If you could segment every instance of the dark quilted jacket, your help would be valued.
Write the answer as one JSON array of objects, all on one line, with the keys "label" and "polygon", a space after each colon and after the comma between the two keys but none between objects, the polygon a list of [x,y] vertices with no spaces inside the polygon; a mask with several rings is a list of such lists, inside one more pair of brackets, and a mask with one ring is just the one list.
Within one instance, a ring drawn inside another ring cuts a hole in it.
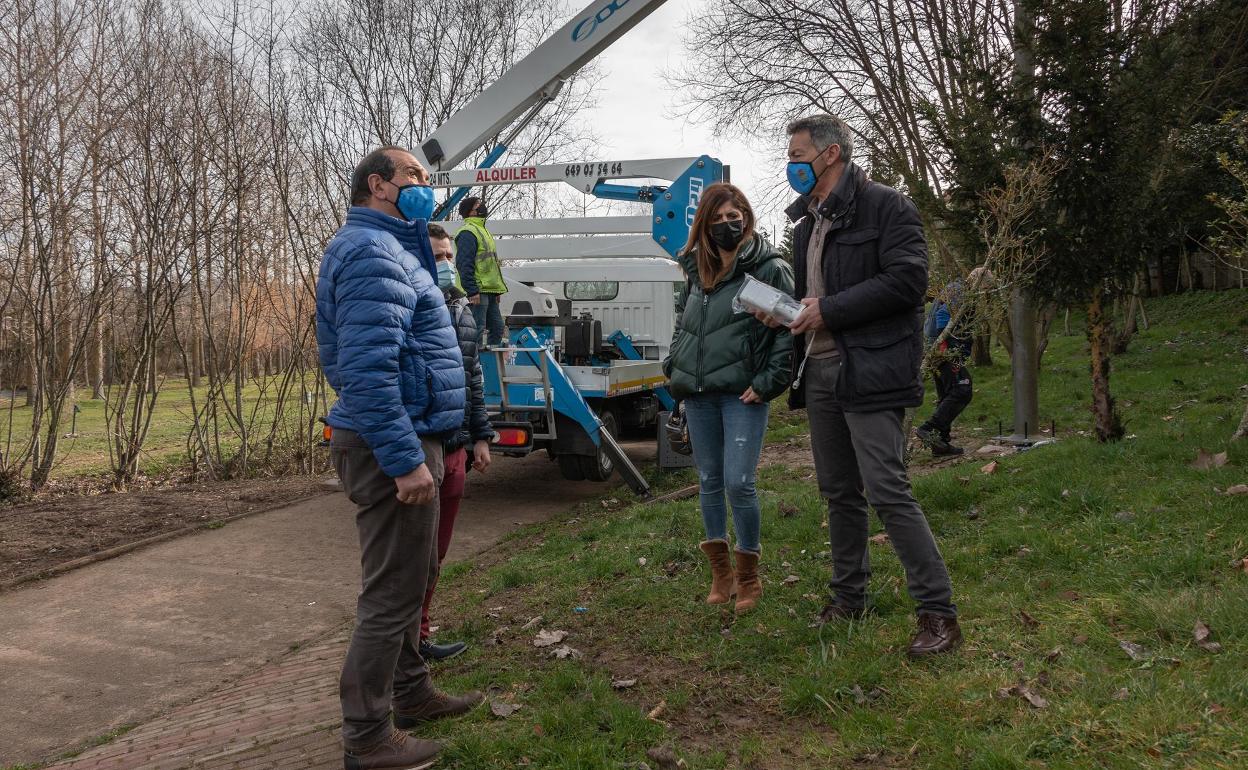
[{"label": "dark quilted jacket", "polygon": [[420,437],[444,437],[462,426],[466,399],[463,361],[444,297],[431,276],[437,272],[424,221],[407,222],[365,207],[353,207],[323,254],[317,285],[317,337],[321,367],[338,397],[326,419],[330,426],[357,431],[367,442],[384,472],[391,477],[403,476],[425,462]]},{"label": "dark quilted jacket", "polygon": [[693,253],[681,254],[680,263],[689,279],[679,297],[677,328],[664,369],[670,380],[669,390],[676,399],[707,392],[743,393],[750,386],[763,400],[771,400],[784,392],[790,381],[790,366],[793,348],[792,335],[785,329],[771,330],[748,313],[733,311],[733,301],[748,274],[791,295],[795,286],[792,269],[762,236],[756,234],[748,243],[743,243],[731,273],[709,292],[703,290]]},{"label": "dark quilted jacket", "polygon": [[[820,299],[819,310],[843,360],[835,387],[839,405],[847,412],[865,412],[916,406],[922,403],[922,310],[928,279],[928,262],[922,222],[914,204],[898,191],[870,180],[862,170],[850,162],[837,186],[822,204],[820,214],[832,221],[823,249],[822,268],[827,295]],[[809,197],[799,198],[786,212],[794,222],[794,265],[798,298],[806,295],[807,251],[813,229]],[[804,387],[790,392],[790,405],[796,409],[805,406]],[[805,350],[805,335],[795,340],[797,352]],[[795,370],[802,363],[800,353],[794,359]]]},{"label": "dark quilted jacket", "polygon": [[444,442],[447,451],[453,451],[478,441],[489,441],[494,434],[485,406],[483,375],[478,352],[479,339],[478,328],[464,293],[454,286],[443,292],[457,333],[459,346],[464,362],[466,391],[467,397],[464,418],[459,430]]}]

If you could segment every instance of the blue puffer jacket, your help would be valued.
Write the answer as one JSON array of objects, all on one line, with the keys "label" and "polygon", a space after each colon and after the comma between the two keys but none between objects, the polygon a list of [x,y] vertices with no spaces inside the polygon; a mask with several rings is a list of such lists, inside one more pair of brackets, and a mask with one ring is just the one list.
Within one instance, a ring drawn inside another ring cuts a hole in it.
[{"label": "blue puffer jacket", "polygon": [[433,278],[436,268],[424,221],[407,222],[364,207],[352,207],[344,224],[329,243],[321,264],[316,293],[318,345],[321,365],[338,398],[326,419],[331,427],[356,431],[367,441],[384,473],[392,477],[403,476],[425,462],[420,436],[443,437],[460,429],[465,413],[465,374],[457,337],[442,294]]}]

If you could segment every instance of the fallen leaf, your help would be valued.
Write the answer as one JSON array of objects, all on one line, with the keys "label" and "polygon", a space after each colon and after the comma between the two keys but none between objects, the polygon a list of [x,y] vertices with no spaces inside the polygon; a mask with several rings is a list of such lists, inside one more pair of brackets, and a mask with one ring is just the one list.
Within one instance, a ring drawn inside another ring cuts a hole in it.
[{"label": "fallen leaf", "polygon": [[670,748],[664,747],[655,747],[648,750],[646,754],[647,758],[656,763],[660,770],[675,770],[678,768],[686,767],[684,761],[677,756]]},{"label": "fallen leaf", "polygon": [[612,679],[612,687],[617,690],[630,688],[636,685],[638,679],[632,678],[626,679]]},{"label": "fallen leaf", "polygon": [[1033,707],[1039,709],[1043,709],[1048,707],[1049,703],[1046,699],[1035,693],[1024,685],[1018,688],[1018,695],[1026,700]]},{"label": "fallen leaf", "polygon": [[1063,489],[1061,492],[1061,497],[1064,498],[1068,498],[1070,495],[1070,491],[1067,489]]},{"label": "fallen leaf", "polygon": [[1163,416],[1162,420],[1167,422],[1172,421],[1175,417],[1173,414],[1169,415]]},{"label": "fallen leaf", "polygon": [[1130,694],[1128,689],[1124,687],[1118,690],[1113,696],[1114,700],[1120,701],[1124,701],[1128,699]]},{"label": "fallen leaf", "polygon": [[561,660],[570,658],[574,659],[578,659],[582,657],[582,653],[580,651],[565,644],[558,647],[551,651],[552,656]]},{"label": "fallen leaf", "polygon": [[637,561],[639,566],[643,566],[643,567],[647,565],[648,561],[646,557],[639,557]]},{"label": "fallen leaf", "polygon": [[884,545],[889,543],[889,537],[887,533],[879,533],[869,538],[870,542],[877,545]]},{"label": "fallen leaf", "polygon": [[800,510],[795,506],[783,501],[778,505],[778,511],[782,517],[787,518],[795,516]]},{"label": "fallen leaf", "polygon": [[540,724],[535,724],[533,728],[534,734],[540,737],[544,735],[544,730]]},{"label": "fallen leaf", "polygon": [[535,647],[547,647],[561,642],[568,637],[568,632],[560,630],[553,631],[549,631],[542,629],[537,635],[533,643]]},{"label": "fallen leaf", "polygon": [[647,719],[657,721],[659,716],[666,710],[667,705],[665,700],[661,700],[647,715]]},{"label": "fallen leaf", "polygon": [[1239,484],[1229,487],[1226,491],[1226,495],[1239,495],[1248,494],[1248,484]]},{"label": "fallen leaf", "polygon": [[790,574],[783,579],[782,584],[789,585],[794,584],[800,581],[800,576]]},{"label": "fallen leaf", "polygon": [[1212,633],[1209,627],[1203,621],[1197,620],[1194,629],[1194,639],[1198,647],[1208,652],[1216,654],[1222,651],[1222,647],[1219,642],[1212,641],[1211,637]]},{"label": "fallen leaf", "polygon": [[539,615],[539,616],[534,617],[524,624],[521,628],[521,630],[529,630],[535,627],[543,620],[543,616]]},{"label": "fallen leaf", "polygon": [[1077,634],[1072,639],[1073,644],[1082,645],[1086,644],[1089,638],[1086,634]]},{"label": "fallen leaf", "polygon": [[1124,650],[1130,659],[1134,661],[1139,661],[1146,660],[1151,657],[1151,653],[1146,648],[1132,642],[1120,640],[1119,643],[1120,648]]},{"label": "fallen leaf", "polygon": [[1058,646],[1045,655],[1045,661],[1049,663],[1053,663],[1061,657],[1062,653],[1062,649]]},{"label": "fallen leaf", "polygon": [[1078,592],[1071,590],[1060,592],[1059,597],[1067,601],[1078,601],[1082,598]]},{"label": "fallen leaf", "polygon": [[980,468],[980,471],[985,474],[992,474],[996,472],[998,468],[998,461],[992,461],[985,465]]},{"label": "fallen leaf", "polygon": [[1040,623],[1025,610],[1019,610],[1019,616],[1024,626],[1030,629],[1034,629],[1039,627]]},{"label": "fallen leaf", "polygon": [[1228,456],[1226,452],[1222,452],[1215,454],[1211,454],[1202,448],[1198,450],[1197,458],[1191,463],[1191,467],[1195,469],[1202,470],[1225,466],[1228,461]]},{"label": "fallen leaf", "polygon": [[1033,708],[1042,709],[1049,707],[1049,702],[1044,698],[1033,691],[1024,683],[1020,683],[1007,688],[999,688],[996,692],[996,698],[1004,700],[1016,696],[1026,700]]},{"label": "fallen leaf", "polygon": [[498,701],[491,701],[491,711],[494,716],[501,718],[507,718],[517,711],[522,708],[522,704],[511,704]]}]

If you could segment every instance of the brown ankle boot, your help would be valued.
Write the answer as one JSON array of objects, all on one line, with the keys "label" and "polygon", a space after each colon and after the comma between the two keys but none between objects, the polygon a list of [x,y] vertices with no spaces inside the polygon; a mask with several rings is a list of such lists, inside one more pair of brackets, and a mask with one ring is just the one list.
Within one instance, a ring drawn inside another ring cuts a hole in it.
[{"label": "brown ankle boot", "polygon": [[735,609],[739,613],[752,609],[762,596],[762,586],[758,571],[759,556],[755,554],[736,550],[737,599]]},{"label": "brown ankle boot", "polygon": [[729,555],[727,542],[720,540],[711,540],[700,543],[700,548],[706,555],[710,563],[712,575],[712,585],[706,600],[707,604],[726,604],[735,593],[734,584],[734,572]]}]

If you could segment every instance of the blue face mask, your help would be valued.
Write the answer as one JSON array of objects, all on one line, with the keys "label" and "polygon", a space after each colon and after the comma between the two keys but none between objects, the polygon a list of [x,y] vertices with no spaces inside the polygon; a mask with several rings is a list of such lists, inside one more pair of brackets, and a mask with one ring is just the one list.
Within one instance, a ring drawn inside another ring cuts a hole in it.
[{"label": "blue face mask", "polygon": [[816,185],[818,177],[811,162],[788,162],[786,174],[791,188],[801,195],[807,195],[811,193]]},{"label": "blue face mask", "polygon": [[433,189],[427,185],[412,185],[399,186],[399,194],[396,206],[406,220],[427,220],[431,217],[434,210],[435,200]]},{"label": "blue face mask", "polygon": [[455,284],[456,273],[455,269],[451,263],[447,261],[439,261],[437,265],[437,281],[439,288],[446,289]]}]

